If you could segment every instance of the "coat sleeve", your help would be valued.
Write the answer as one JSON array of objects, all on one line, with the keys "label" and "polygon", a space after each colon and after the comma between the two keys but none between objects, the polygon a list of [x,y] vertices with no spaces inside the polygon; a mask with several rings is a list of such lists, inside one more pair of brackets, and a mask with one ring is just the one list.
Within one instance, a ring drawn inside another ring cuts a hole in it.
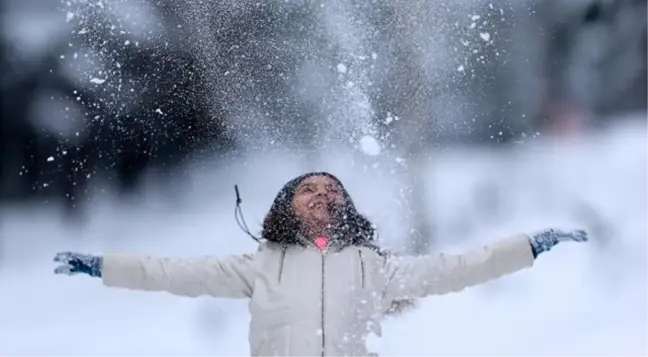
[{"label": "coat sleeve", "polygon": [[211,256],[189,259],[158,258],[138,255],[107,255],[103,256],[102,275],[102,281],[105,286],[147,291],[165,291],[175,295],[194,297],[208,295],[216,297],[239,298],[251,297],[252,292],[253,270],[254,255],[246,254],[220,257]]},{"label": "coat sleeve", "polygon": [[520,235],[459,255],[442,254],[417,256],[388,256],[385,261],[385,271],[387,275],[386,289],[385,294],[389,300],[408,299],[419,298],[431,295],[439,295],[454,292],[495,279],[533,265],[534,259],[531,247],[527,236]]}]

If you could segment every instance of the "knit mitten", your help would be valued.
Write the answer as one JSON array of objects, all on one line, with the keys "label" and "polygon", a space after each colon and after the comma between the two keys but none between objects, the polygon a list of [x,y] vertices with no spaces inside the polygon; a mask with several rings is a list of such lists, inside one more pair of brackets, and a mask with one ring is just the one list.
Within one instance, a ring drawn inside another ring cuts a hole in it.
[{"label": "knit mitten", "polygon": [[101,277],[102,261],[102,257],[71,252],[63,252],[56,254],[53,260],[58,263],[62,263],[53,271],[57,274],[75,275],[80,273],[88,275],[92,277]]},{"label": "knit mitten", "polygon": [[534,257],[536,257],[540,254],[549,250],[559,243],[567,241],[582,242],[588,241],[588,234],[583,230],[573,230],[565,231],[557,229],[546,229],[530,235],[530,242]]}]

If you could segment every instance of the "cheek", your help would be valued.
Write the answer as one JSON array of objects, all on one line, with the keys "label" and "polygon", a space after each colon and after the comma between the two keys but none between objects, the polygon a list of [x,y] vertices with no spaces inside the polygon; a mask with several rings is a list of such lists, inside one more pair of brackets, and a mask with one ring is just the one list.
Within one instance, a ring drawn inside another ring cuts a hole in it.
[{"label": "cheek", "polygon": [[295,198],[292,203],[292,208],[293,212],[297,217],[302,216],[306,208],[306,200],[298,198]]}]

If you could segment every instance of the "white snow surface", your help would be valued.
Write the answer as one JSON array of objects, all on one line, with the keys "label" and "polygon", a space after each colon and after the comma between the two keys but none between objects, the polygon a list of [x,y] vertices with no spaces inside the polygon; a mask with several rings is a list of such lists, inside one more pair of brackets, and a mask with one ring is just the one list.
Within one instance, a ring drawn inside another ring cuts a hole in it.
[{"label": "white snow surface", "polygon": [[[440,250],[457,252],[516,233],[552,226],[571,227],[583,225],[568,215],[571,198],[581,196],[613,223],[614,236],[610,244],[564,244],[539,257],[533,268],[463,292],[423,299],[419,307],[402,315],[385,319],[381,355],[611,356],[648,355],[647,340],[647,173],[646,126],[634,123],[568,142],[532,142],[518,145],[516,152],[489,152],[458,149],[437,153],[429,169],[431,213],[443,237]],[[234,197],[232,185],[239,183],[248,224],[256,231],[273,198],[284,182],[306,170],[288,154],[282,156],[258,157],[224,166],[193,168],[180,183],[187,191],[172,197],[153,185],[138,198],[119,204],[105,195],[97,195],[85,226],[65,222],[56,208],[3,207],[0,231],[0,355],[64,355],[68,356],[129,355],[249,355],[247,340],[248,313],[246,300],[194,299],[177,297],[164,293],[150,293],[104,288],[98,279],[54,275],[52,257],[58,251],[148,253],[152,255],[181,256],[253,252],[256,243],[240,232],[233,219]],[[383,167],[367,166],[351,154],[331,153],[331,159],[321,163],[321,168],[338,175],[348,187],[358,207],[378,225],[385,243],[397,248],[408,229],[398,219],[398,176]],[[497,219],[487,219],[471,206],[470,189],[486,180],[498,183],[504,191],[505,215]],[[475,228],[455,240],[451,222],[457,221]],[[394,161],[384,151],[384,162]]]}]

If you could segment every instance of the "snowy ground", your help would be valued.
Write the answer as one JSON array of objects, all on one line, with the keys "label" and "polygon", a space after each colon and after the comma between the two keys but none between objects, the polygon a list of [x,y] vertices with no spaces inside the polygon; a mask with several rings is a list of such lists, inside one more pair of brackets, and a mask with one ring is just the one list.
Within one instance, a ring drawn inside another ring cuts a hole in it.
[{"label": "snowy ground", "polygon": [[[647,276],[647,126],[634,124],[618,127],[607,133],[569,143],[531,143],[519,146],[517,152],[504,154],[453,150],[439,155],[429,170],[431,210],[443,235],[443,249],[454,251],[521,231],[534,230],[548,225],[583,226],[583,222],[569,214],[575,200],[584,198],[614,224],[612,241],[608,244],[564,245],[541,257],[533,269],[457,294],[425,299],[416,310],[385,321],[381,355],[647,355]],[[5,207],[2,211],[0,271],[0,355],[248,355],[246,301],[180,298],[161,293],[143,293],[103,288],[96,278],[53,276],[51,258],[56,251],[108,252],[123,251],[182,256],[210,253],[236,253],[254,250],[255,243],[238,230],[233,217],[234,199],[232,184],[240,183],[246,217],[251,227],[259,224],[274,195],[285,181],[303,171],[298,164],[286,165],[287,157],[262,157],[218,171],[208,168],[196,169],[181,184],[189,187],[186,195],[164,200],[152,188],[135,203],[120,204],[98,197],[85,227],[66,224],[52,209],[40,211]],[[398,186],[387,168],[388,154],[368,159],[341,160],[339,155],[322,165],[346,182],[360,209],[377,223],[387,244],[397,246],[406,231],[395,214]],[[497,217],[489,217],[475,209],[469,197],[473,187],[488,179],[501,187],[505,206]]]}]

